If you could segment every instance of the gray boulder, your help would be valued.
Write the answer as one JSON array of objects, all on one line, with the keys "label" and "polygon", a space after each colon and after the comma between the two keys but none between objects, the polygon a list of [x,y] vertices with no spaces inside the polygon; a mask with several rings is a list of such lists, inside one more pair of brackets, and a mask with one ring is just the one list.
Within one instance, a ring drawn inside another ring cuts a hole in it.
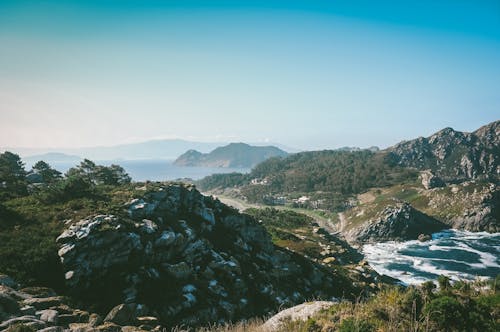
[{"label": "gray boulder", "polygon": [[34,328],[39,329],[43,328],[47,325],[44,321],[40,320],[34,316],[19,316],[21,317],[16,317],[5,321],[0,324],[0,330],[3,330],[11,326],[18,324],[22,324],[34,327]]},{"label": "gray boulder", "polygon": [[104,320],[104,322],[110,322],[114,323],[118,325],[130,325],[135,323],[136,319],[136,310],[137,306],[134,304],[121,304],[114,307],[107,315]]},{"label": "gray boulder", "polygon": [[29,298],[24,300],[23,303],[24,305],[31,306],[39,310],[50,309],[48,308],[54,307],[59,305],[63,302],[63,298],[59,296],[52,296],[54,297],[40,298]]},{"label": "gray boulder", "polygon": [[422,185],[423,185],[425,189],[431,189],[445,186],[445,184],[443,180],[439,177],[434,174],[430,171],[425,171],[421,173],[420,177],[421,175]]},{"label": "gray boulder", "polygon": [[47,310],[42,310],[37,312],[36,314],[39,318],[41,320],[47,323],[52,325],[56,325],[58,322],[59,315],[58,311],[51,309],[45,309]]},{"label": "gray boulder", "polygon": [[260,328],[265,332],[269,332],[276,331],[282,329],[284,324],[287,322],[300,320],[305,321],[311,317],[315,314],[322,310],[327,309],[339,302],[337,301],[314,301],[312,302],[307,302],[281,311],[267,320]]},{"label": "gray boulder", "polygon": [[94,313],[89,316],[88,323],[90,326],[95,327],[102,324],[103,320],[101,316],[98,314]]}]

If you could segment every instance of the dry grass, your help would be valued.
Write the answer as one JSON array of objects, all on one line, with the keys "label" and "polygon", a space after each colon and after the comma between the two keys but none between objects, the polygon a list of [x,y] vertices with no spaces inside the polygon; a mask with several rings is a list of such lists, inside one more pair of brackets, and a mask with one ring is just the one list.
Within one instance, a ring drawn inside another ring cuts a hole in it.
[{"label": "dry grass", "polygon": [[235,323],[231,323],[220,325],[214,325],[206,327],[195,329],[186,329],[181,327],[177,327],[171,330],[171,332],[268,332],[261,327],[265,320],[259,319],[252,319],[252,320]]}]

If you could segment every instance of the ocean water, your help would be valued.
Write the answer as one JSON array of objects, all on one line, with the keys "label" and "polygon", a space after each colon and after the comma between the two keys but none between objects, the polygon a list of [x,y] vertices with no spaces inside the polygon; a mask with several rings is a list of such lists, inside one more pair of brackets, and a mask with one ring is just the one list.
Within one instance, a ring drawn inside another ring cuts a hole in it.
[{"label": "ocean water", "polygon": [[[197,180],[209,175],[223,173],[233,173],[231,172],[247,173],[251,170],[247,168],[220,168],[198,167],[182,167],[173,165],[173,160],[114,160],[112,161],[95,161],[96,164],[109,166],[111,164],[116,164],[122,166],[134,181],[144,181],[148,180],[153,181],[166,181],[187,178]],[[52,162],[50,165],[61,172],[65,173],[70,168],[75,166],[75,163],[61,162]],[[31,165],[26,165],[27,170],[31,168]]]},{"label": "ocean water", "polygon": [[460,279],[473,280],[477,278],[493,278],[500,274],[500,233],[472,232],[453,230],[448,230],[433,234],[432,240],[425,242],[416,241],[396,242],[388,242],[364,245],[362,250],[368,262],[378,273],[387,275],[400,280],[406,284],[419,284],[428,280],[434,280],[440,275],[445,275],[454,280]]}]

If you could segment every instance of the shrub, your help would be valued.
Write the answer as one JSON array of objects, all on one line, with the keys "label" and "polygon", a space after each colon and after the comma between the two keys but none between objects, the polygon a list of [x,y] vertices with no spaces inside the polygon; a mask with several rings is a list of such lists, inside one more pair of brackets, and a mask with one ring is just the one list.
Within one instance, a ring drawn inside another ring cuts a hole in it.
[{"label": "shrub", "polygon": [[373,325],[369,322],[365,320],[357,320],[352,318],[348,318],[343,320],[342,321],[339,328],[339,332],[368,332],[375,331],[375,329]]},{"label": "shrub", "polygon": [[444,275],[440,275],[437,280],[439,285],[440,291],[446,291],[450,289],[451,288],[450,279],[450,278]]},{"label": "shrub", "polygon": [[450,296],[442,296],[437,298],[430,301],[424,308],[424,314],[428,316],[431,321],[441,330],[448,331],[453,328],[457,329],[461,329],[465,324],[464,313],[464,309],[460,302],[456,299]]}]

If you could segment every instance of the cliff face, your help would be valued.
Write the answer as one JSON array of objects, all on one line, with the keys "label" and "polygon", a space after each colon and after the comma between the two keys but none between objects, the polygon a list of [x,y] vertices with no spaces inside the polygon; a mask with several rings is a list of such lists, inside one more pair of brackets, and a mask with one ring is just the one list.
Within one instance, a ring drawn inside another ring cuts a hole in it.
[{"label": "cliff face", "polygon": [[429,169],[446,181],[455,182],[469,179],[490,178],[498,180],[500,173],[500,121],[496,121],[480,128],[472,133],[468,133],[456,131],[451,128],[446,128],[427,138],[422,137],[414,140],[402,142],[387,150],[393,161],[402,166],[416,168],[422,170]]},{"label": "cliff face", "polygon": [[473,181],[465,181],[465,182],[448,186],[444,188],[437,188],[433,190],[421,192],[423,199],[428,203],[423,209],[424,212],[434,216],[448,225],[452,228],[478,232],[477,231],[500,232],[500,187],[493,183]]},{"label": "cliff face", "polygon": [[357,197],[356,205],[341,213],[343,220],[341,230],[350,242],[368,242],[405,239],[416,239],[419,234],[429,234],[442,228],[449,228],[477,232],[485,231],[495,233],[500,231],[500,187],[494,183],[477,180],[471,180],[452,185],[438,186],[428,189],[417,183],[405,184],[379,189],[373,189]]},{"label": "cliff face", "polygon": [[351,242],[358,243],[376,242],[394,240],[410,240],[417,239],[421,234],[428,235],[448,227],[446,225],[434,219],[415,209],[409,204],[405,202],[393,202],[387,206],[373,217],[365,220],[361,223],[358,223],[343,231],[344,236]]},{"label": "cliff face", "polygon": [[252,146],[242,143],[232,143],[223,147],[219,147],[209,153],[204,154],[194,150],[190,150],[178,157],[174,163],[179,166],[217,167],[251,168],[261,162],[272,157],[283,157],[287,155],[286,152],[276,147],[270,146]]},{"label": "cliff face", "polygon": [[203,196],[194,188],[181,185],[160,185],[124,205],[128,215],[103,215],[93,216],[72,225],[56,239],[60,246],[59,255],[64,266],[66,281],[72,295],[84,302],[103,304],[103,311],[121,303],[145,306],[166,325],[184,324],[195,325],[210,322],[234,320],[273,312],[280,306],[291,306],[311,297],[329,299],[335,296],[349,296],[349,290],[338,287],[339,280],[334,280],[324,268],[288,251],[274,247],[266,230],[250,216],[243,215],[211,198]]}]

